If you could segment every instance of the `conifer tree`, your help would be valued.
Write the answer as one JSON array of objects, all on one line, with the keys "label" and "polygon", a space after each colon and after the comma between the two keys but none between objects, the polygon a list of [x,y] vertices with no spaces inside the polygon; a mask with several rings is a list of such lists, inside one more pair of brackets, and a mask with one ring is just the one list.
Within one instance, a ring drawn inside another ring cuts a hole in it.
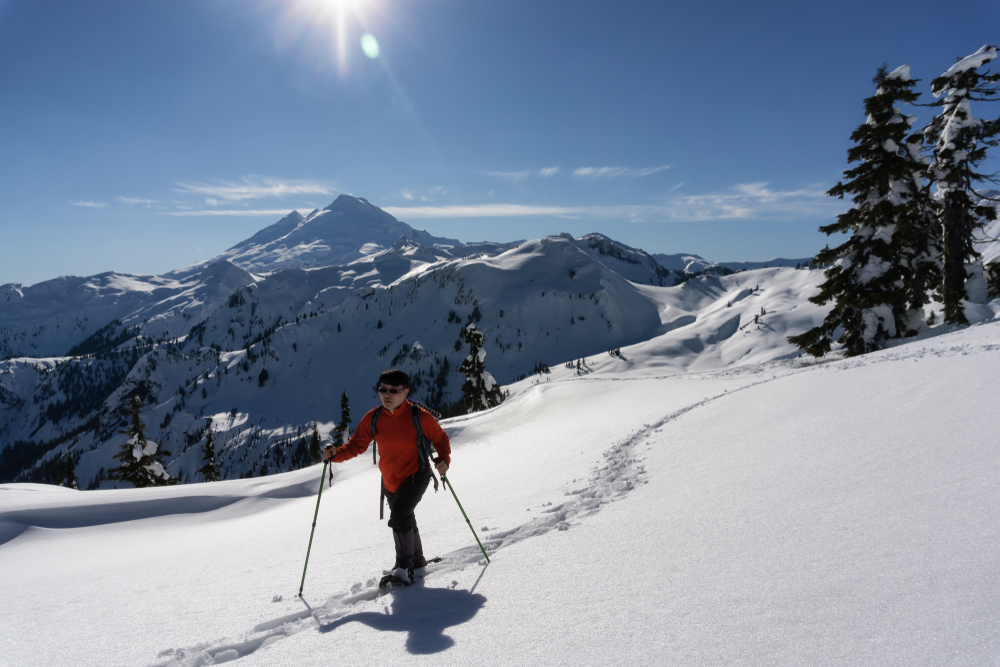
[{"label": "conifer tree", "polygon": [[1000,260],[996,260],[985,266],[988,289],[988,293],[987,297],[989,300],[1000,298]]},{"label": "conifer tree", "polygon": [[197,471],[203,476],[205,482],[212,482],[219,481],[220,475],[216,462],[216,452],[214,444],[214,435],[210,422],[206,436],[206,441],[202,449],[203,458],[205,465]]},{"label": "conifer tree", "polygon": [[482,348],[484,338],[483,334],[477,331],[474,323],[470,323],[463,331],[463,337],[470,349],[469,356],[464,360],[459,369],[466,377],[462,387],[463,396],[466,412],[471,413],[495,407],[501,404],[506,397],[500,390],[492,375],[486,369],[485,363],[486,351]]},{"label": "conifer tree", "polygon": [[307,446],[310,459],[313,464],[320,462],[322,458],[321,449],[321,442],[316,422],[314,422],[312,426],[312,434]]},{"label": "conifer tree", "polygon": [[985,121],[972,116],[971,101],[996,101],[998,93],[996,84],[1000,79],[1000,73],[979,72],[982,67],[997,57],[998,49],[994,46],[984,46],[976,53],[960,60],[931,83],[932,93],[937,97],[946,96],[932,105],[941,107],[941,111],[924,130],[925,141],[933,147],[934,157],[931,173],[937,189],[936,196],[940,206],[940,220],[943,232],[943,279],[941,291],[945,323],[968,324],[961,301],[983,302],[986,297],[986,286],[979,254],[974,247],[975,234],[989,221],[996,219],[996,209],[978,198],[973,188],[974,184],[993,177],[978,172],[980,162],[985,159],[987,147],[996,146],[1000,127],[1000,121]]},{"label": "conifer tree", "polygon": [[126,430],[119,430],[119,434],[127,435],[128,439],[122,444],[121,449],[113,458],[121,462],[119,466],[107,472],[107,478],[130,484],[136,488],[172,485],[177,483],[177,479],[170,477],[165,468],[163,460],[171,452],[160,450],[157,443],[147,440],[144,433],[145,427],[141,419],[142,401],[135,395],[130,402],[130,425]]},{"label": "conifer tree", "polygon": [[844,331],[839,338],[848,357],[879,349],[886,340],[915,334],[924,327],[923,307],[926,303],[926,283],[937,267],[933,209],[923,177],[927,160],[921,154],[921,134],[906,135],[916,116],[904,116],[897,104],[916,102],[918,95],[912,90],[916,81],[910,78],[908,65],[889,73],[883,64],[874,79],[876,94],[864,101],[868,119],[850,135],[855,144],[848,152],[849,163],[861,163],[845,172],[846,182],[840,182],[827,193],[840,198],[850,194],[855,205],[832,224],[820,227],[825,234],[849,233],[849,240],[835,248],[826,248],[817,255],[817,262],[828,266],[820,293],[809,300],[821,306],[831,301],[835,304],[821,325],[787,340],[817,357],[830,351],[837,330]]},{"label": "conifer tree", "polygon": [[59,475],[58,484],[67,488],[78,489],[78,480],[75,471],[75,460],[71,452],[67,451],[65,455],[66,465],[64,471]]},{"label": "conifer tree", "polygon": [[338,446],[346,442],[349,436],[349,425],[351,420],[350,413],[350,407],[348,397],[345,390],[341,397],[341,418],[333,432],[333,444]]}]

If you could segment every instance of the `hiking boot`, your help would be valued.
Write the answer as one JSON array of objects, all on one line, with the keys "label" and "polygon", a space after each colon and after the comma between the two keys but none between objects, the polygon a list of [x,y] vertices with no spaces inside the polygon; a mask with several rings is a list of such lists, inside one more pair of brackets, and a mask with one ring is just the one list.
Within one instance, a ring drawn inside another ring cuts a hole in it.
[{"label": "hiking boot", "polygon": [[401,567],[397,567],[391,572],[392,576],[401,580],[408,583],[412,583],[413,579],[410,573],[406,569]]}]

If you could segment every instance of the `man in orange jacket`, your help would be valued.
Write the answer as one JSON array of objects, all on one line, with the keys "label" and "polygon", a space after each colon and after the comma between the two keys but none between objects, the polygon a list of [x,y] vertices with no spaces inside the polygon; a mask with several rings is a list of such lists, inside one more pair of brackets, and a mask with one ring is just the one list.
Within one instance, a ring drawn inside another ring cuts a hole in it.
[{"label": "man in orange jacket", "polygon": [[389,526],[392,530],[397,555],[392,577],[411,583],[423,577],[426,564],[414,511],[432,479],[431,461],[419,451],[413,410],[419,410],[419,422],[422,431],[438,455],[433,465],[439,474],[446,474],[450,463],[450,446],[447,434],[432,415],[411,405],[407,400],[409,392],[409,378],[403,371],[392,369],[381,373],[378,388],[381,405],[368,412],[361,420],[348,442],[340,446],[328,445],[323,451],[324,461],[343,462],[362,454],[376,439],[380,457],[379,463],[384,495],[390,507]]}]

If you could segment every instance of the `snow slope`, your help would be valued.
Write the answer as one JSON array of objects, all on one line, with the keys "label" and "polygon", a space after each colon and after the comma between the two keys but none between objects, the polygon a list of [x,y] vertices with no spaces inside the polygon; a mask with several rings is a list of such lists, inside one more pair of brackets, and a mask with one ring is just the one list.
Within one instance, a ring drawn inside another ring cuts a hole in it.
[{"label": "snow slope", "polygon": [[65,276],[26,287],[7,285],[0,287],[0,358],[61,356],[113,321],[121,322],[115,329],[139,325],[145,335],[155,338],[174,335],[204,318],[238,288],[253,281],[251,273],[225,261],[178,270],[161,276],[138,276],[111,272],[88,277]]},{"label": "snow slope", "polygon": [[[237,660],[240,665],[455,665],[604,664],[995,665],[1000,657],[997,627],[1000,521],[1000,442],[995,435],[993,386],[1000,367],[1000,322],[995,321],[853,359],[816,364],[787,360],[660,376],[643,367],[525,379],[499,409],[450,421],[455,489],[492,557],[486,566],[450,494],[429,492],[417,511],[425,546],[445,559],[419,587],[379,597],[371,582],[392,557],[389,531],[377,522],[377,472],[364,456],[337,467],[333,486],[323,492],[304,598],[296,599],[320,467],[264,478],[149,490],[81,492],[31,485],[0,485],[0,661],[14,665],[205,665]],[[636,349],[624,347],[623,357],[639,359]]]}]

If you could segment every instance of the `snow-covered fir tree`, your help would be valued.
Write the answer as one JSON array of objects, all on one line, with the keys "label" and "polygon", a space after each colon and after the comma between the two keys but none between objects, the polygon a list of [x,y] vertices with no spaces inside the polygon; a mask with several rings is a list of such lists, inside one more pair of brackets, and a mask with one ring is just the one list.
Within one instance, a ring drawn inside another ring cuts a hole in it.
[{"label": "snow-covered fir tree", "polygon": [[463,398],[467,414],[495,407],[501,404],[506,397],[502,392],[491,374],[486,370],[485,361],[486,353],[483,347],[484,335],[476,330],[475,324],[471,323],[463,331],[463,337],[470,350],[469,354],[460,366],[459,371],[464,374],[466,379],[462,386]]},{"label": "snow-covered fir tree", "polygon": [[817,255],[818,263],[829,264],[820,293],[809,300],[819,305],[835,302],[822,324],[800,335],[789,337],[789,341],[817,357],[829,352],[838,332],[842,332],[838,339],[849,357],[882,348],[888,339],[910,336],[924,329],[923,308],[927,301],[927,285],[932,282],[938,267],[936,230],[932,204],[924,176],[928,160],[921,155],[921,134],[907,135],[916,117],[904,115],[898,105],[916,102],[918,97],[907,65],[888,73],[884,65],[875,76],[876,94],[863,101],[868,119],[850,135],[855,144],[848,152],[848,161],[859,165],[844,172],[847,180],[839,183],[827,193],[840,199],[849,194],[855,205],[832,224],[820,227],[825,234],[850,233],[848,240],[837,248],[826,248]]},{"label": "snow-covered fir tree", "polygon": [[135,395],[130,402],[130,424],[128,428],[118,432],[129,437],[114,458],[120,462],[119,466],[107,472],[107,478],[130,484],[136,488],[155,486],[164,486],[176,484],[178,480],[170,476],[166,471],[163,458],[171,453],[160,449],[157,443],[147,440],[144,433],[145,427],[141,419],[142,401]]},{"label": "snow-covered fir tree", "polygon": [[202,453],[204,464],[198,471],[206,482],[214,482],[220,480],[220,473],[217,467],[216,458],[216,452],[214,442],[214,434],[210,422],[206,436],[206,441],[202,449]]},{"label": "snow-covered fir tree", "polygon": [[341,417],[332,434],[333,440],[333,444],[338,446],[346,442],[349,437],[349,425],[351,420],[349,400],[345,390],[341,397]]},{"label": "snow-covered fir tree", "polygon": [[312,433],[307,446],[310,460],[313,464],[320,462],[322,458],[321,447],[321,441],[317,425],[314,421],[312,428]]},{"label": "snow-covered fir tree", "polygon": [[984,46],[977,52],[960,60],[931,83],[932,94],[941,99],[932,105],[941,107],[941,111],[924,130],[925,141],[933,148],[934,156],[931,172],[937,190],[935,194],[940,206],[940,220],[943,233],[943,278],[941,293],[945,322],[961,324],[968,323],[962,304],[964,300],[981,303],[987,299],[987,288],[980,257],[974,246],[976,234],[988,221],[996,219],[996,209],[975,195],[974,185],[991,177],[978,171],[980,163],[985,159],[987,147],[996,146],[1000,127],[1000,121],[985,121],[972,115],[971,101],[996,101],[998,92],[995,85],[1000,79],[1000,73],[979,70],[997,57],[997,46]]}]

